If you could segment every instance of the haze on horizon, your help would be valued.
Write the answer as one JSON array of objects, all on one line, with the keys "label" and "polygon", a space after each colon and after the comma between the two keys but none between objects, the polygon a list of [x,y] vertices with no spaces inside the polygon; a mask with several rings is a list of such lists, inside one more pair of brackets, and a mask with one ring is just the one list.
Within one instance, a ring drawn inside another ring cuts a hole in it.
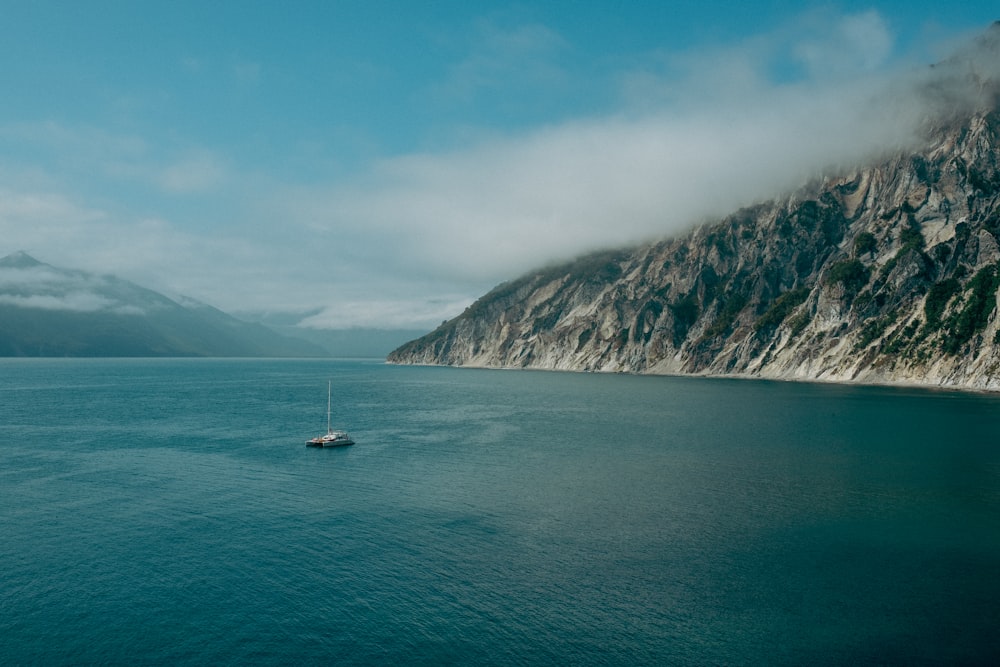
[{"label": "haze on horizon", "polygon": [[433,328],[496,284],[543,264],[591,250],[661,237],[799,186],[819,173],[856,163],[915,141],[915,128],[930,110],[920,92],[929,68],[998,18],[992,5],[882,2],[811,6],[776,1],[722,10],[693,3],[636,2],[614,10],[558,2],[539,8],[511,3],[439,3],[427,10],[400,3],[299,3],[291,10],[274,3],[172,3],[166,7],[41,2],[15,4],[0,31],[5,66],[0,76],[9,95],[0,116],[0,256],[22,249],[49,264],[115,274],[169,294],[186,294],[230,312],[298,313],[306,327]]}]

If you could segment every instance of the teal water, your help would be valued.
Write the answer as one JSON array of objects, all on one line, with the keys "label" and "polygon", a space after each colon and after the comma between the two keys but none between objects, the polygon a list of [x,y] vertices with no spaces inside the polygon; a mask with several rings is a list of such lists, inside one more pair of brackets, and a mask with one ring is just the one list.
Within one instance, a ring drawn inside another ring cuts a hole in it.
[{"label": "teal water", "polygon": [[[1000,650],[1000,397],[928,391],[703,379],[394,367],[375,362],[208,360],[0,360],[0,664],[691,664],[997,664]],[[325,430],[326,380],[333,380],[335,425],[349,430],[359,444],[329,451],[306,448],[303,441]]]}]

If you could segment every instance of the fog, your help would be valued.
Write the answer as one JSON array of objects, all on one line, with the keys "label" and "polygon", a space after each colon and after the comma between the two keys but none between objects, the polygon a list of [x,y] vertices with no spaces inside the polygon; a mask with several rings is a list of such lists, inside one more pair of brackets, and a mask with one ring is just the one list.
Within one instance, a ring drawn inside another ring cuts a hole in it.
[{"label": "fog", "polygon": [[[984,76],[996,76],[996,52],[966,49],[961,60],[933,68],[904,62],[883,66],[890,38],[876,13],[845,17],[826,34],[807,44],[770,44],[763,38],[721,53],[685,54],[681,79],[641,76],[645,99],[611,116],[569,121],[518,135],[491,138],[451,152],[404,155],[382,159],[357,181],[311,192],[306,199],[311,220],[344,236],[377,239],[391,270],[419,272],[456,280],[502,280],[547,262],[598,248],[616,246],[671,235],[753,203],[787,193],[814,178],[862,165],[894,152],[919,146],[929,123],[974,101]],[[768,53],[781,46],[794,49],[802,69],[793,80],[777,81],[767,76]]]},{"label": "fog", "polygon": [[[457,313],[492,286],[538,267],[597,249],[621,246],[673,235],[747,205],[787,193],[815,178],[851,169],[898,151],[919,147],[927,125],[995,93],[998,62],[996,27],[987,40],[954,39],[952,47],[906,52],[878,12],[809,11],[768,32],[725,43],[678,51],[666,47],[622,63],[604,90],[607,99],[588,114],[553,116],[541,125],[455,127],[445,142],[428,142],[423,150],[378,151],[343,169],[315,173],[286,167],[300,158],[288,155],[285,169],[241,161],[210,140],[177,142],[131,129],[39,120],[0,126],[0,181],[0,229],[9,253],[21,249],[52,265],[115,274],[175,297],[183,293],[231,312],[300,313],[304,327],[430,327]],[[39,306],[90,309],[108,306],[79,296],[35,303]],[[539,82],[526,71],[527,83],[510,88],[526,95]],[[407,124],[407,109],[401,108],[397,123]]]}]

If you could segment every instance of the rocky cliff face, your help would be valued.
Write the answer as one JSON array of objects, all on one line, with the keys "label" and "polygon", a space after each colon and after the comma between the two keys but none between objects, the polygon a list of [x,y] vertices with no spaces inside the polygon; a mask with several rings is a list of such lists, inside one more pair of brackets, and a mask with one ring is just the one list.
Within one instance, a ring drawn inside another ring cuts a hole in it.
[{"label": "rocky cliff face", "polygon": [[1000,320],[996,309],[1000,282],[1000,118],[996,80],[966,79],[978,88],[976,104],[929,120],[923,149],[891,156],[882,162],[825,179],[783,199],[748,208],[680,237],[630,249],[596,254],[501,285],[437,330],[392,352],[389,362],[645,373],[735,375],[767,378],[894,383],[908,382],[979,389],[1000,389]]}]

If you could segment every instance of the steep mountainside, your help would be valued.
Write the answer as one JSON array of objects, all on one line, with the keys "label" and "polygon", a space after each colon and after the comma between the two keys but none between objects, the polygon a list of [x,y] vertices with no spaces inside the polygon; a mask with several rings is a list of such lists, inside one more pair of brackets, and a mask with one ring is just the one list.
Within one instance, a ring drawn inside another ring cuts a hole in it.
[{"label": "steep mountainside", "polygon": [[[654,373],[724,374],[774,378],[874,382],[916,382],[943,386],[1000,389],[1000,320],[996,312],[1000,273],[1000,119],[996,80],[969,77],[963,82],[979,88],[975,106],[929,120],[924,149],[890,157],[883,162],[823,180],[787,198],[746,209],[678,238],[627,250],[599,253],[498,286],[458,317],[390,354],[390,362]],[[995,59],[998,25],[989,34]]]},{"label": "steep mountainside", "polygon": [[40,262],[24,253],[16,253],[0,259],[0,356],[326,356],[324,351],[308,343],[281,336],[261,325],[245,323],[203,303],[186,300],[183,304],[124,280],[54,267]]}]

